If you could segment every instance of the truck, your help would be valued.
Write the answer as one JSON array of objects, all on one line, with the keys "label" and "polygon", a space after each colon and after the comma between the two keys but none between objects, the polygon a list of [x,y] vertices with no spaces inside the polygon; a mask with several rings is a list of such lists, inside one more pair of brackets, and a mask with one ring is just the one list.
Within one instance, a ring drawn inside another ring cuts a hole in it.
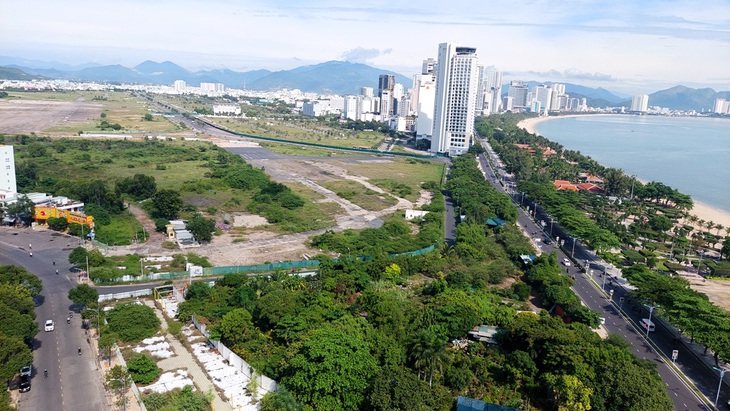
[{"label": "truck", "polygon": [[650,320],[646,318],[642,318],[641,322],[641,326],[646,330],[648,329],[649,332],[654,331],[655,331],[655,324]]}]

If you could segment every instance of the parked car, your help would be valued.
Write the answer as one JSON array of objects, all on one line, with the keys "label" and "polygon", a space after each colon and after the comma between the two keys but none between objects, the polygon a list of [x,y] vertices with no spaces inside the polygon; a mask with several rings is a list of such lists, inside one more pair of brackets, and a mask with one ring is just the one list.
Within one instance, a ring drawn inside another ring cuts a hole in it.
[{"label": "parked car", "polygon": [[552,240],[551,240],[548,238],[546,238],[543,242],[548,245],[552,244]]},{"label": "parked car", "polygon": [[49,332],[54,330],[55,329],[55,325],[53,321],[54,320],[48,320],[45,322],[45,326],[44,328],[46,332]]},{"label": "parked car", "polygon": [[21,377],[25,376],[30,377],[32,376],[32,365],[25,365],[20,371],[20,375]]},{"label": "parked car", "polygon": [[30,391],[31,387],[30,377],[26,376],[21,376],[19,384],[19,391],[22,392],[26,392]]},{"label": "parked car", "polygon": [[599,317],[599,321],[601,325],[604,325],[606,322],[606,318],[604,317]]},{"label": "parked car", "polygon": [[571,263],[569,259],[568,258],[564,258],[563,260],[563,264],[567,267],[570,267],[571,265]]}]

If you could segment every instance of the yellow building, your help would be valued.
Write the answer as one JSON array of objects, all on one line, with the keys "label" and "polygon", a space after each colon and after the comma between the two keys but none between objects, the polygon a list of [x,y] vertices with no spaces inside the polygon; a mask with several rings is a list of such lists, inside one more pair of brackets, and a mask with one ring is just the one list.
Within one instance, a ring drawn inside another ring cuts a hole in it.
[{"label": "yellow building", "polygon": [[69,224],[76,224],[87,225],[93,229],[94,225],[93,216],[88,216],[83,213],[72,211],[59,209],[52,206],[35,206],[34,219],[36,222],[45,224],[49,218],[65,218]]}]

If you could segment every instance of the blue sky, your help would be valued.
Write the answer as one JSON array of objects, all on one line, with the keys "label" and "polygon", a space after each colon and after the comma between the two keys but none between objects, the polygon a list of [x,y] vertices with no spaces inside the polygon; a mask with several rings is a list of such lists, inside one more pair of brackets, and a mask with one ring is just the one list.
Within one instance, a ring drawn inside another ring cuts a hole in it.
[{"label": "blue sky", "polygon": [[89,63],[135,65],[147,59],[158,61],[171,60],[191,70],[225,67],[236,70],[268,69],[277,70],[332,60],[361,62],[409,75],[419,69],[422,59],[436,56],[438,43],[449,41],[477,47],[480,62],[502,69],[510,79],[566,81],[630,93],[656,90],[678,84],[730,91],[730,1],[709,0],[703,1],[557,1],[553,0],[497,1],[378,0],[360,1],[302,0],[298,1],[228,0],[117,0],[112,2],[81,0],[31,0],[27,2],[0,0],[0,55],[76,64]]}]

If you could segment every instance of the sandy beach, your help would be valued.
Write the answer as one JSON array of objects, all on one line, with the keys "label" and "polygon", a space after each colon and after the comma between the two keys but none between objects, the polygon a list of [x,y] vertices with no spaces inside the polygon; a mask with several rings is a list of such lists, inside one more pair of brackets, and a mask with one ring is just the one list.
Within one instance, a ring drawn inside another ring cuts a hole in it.
[{"label": "sandy beach", "polygon": [[[694,206],[689,215],[696,215],[700,220],[711,221],[716,224],[720,224],[726,227],[730,227],[730,212],[726,211],[698,202],[694,199]],[[531,133],[539,135],[535,129],[536,125],[542,122],[557,119],[571,118],[587,116],[596,116],[613,115],[611,114],[584,114],[582,115],[574,115],[554,116],[530,118],[520,121],[517,126]],[[717,229],[712,229],[711,232],[717,234]],[[725,233],[722,229],[720,235],[724,237]]]}]

